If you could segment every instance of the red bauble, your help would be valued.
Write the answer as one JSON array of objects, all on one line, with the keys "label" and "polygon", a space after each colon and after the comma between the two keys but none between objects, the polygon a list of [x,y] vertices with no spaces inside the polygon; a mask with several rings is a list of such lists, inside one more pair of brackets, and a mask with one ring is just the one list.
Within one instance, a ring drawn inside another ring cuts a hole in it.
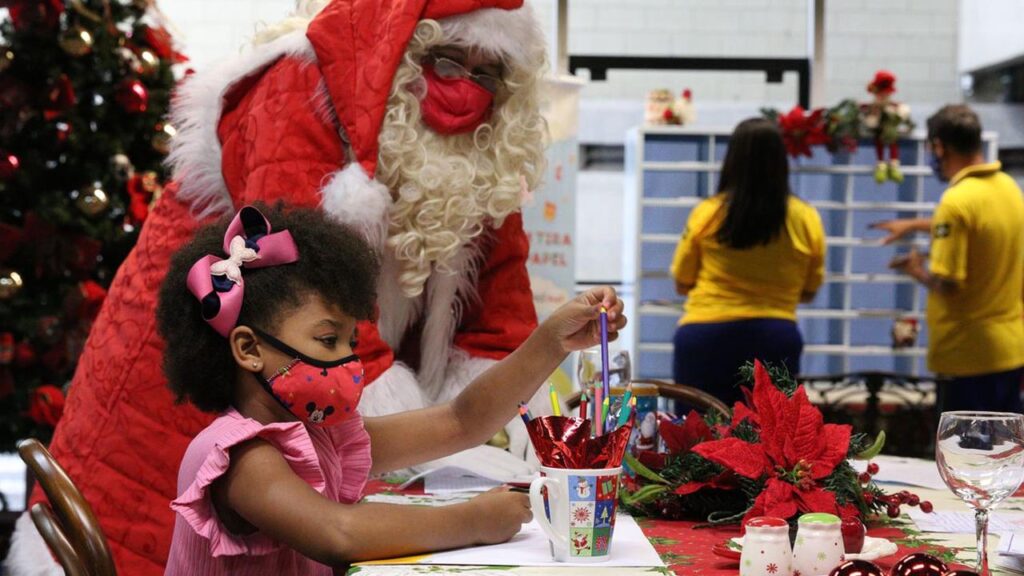
[{"label": "red bauble", "polygon": [[903,558],[892,567],[891,576],[943,576],[948,570],[947,565],[936,557],[923,553],[913,553]]},{"label": "red bauble", "polygon": [[176,63],[188,62],[188,58],[174,50],[172,35],[163,28],[146,27],[142,36],[145,43],[149,45],[159,58],[165,60],[171,60]]},{"label": "red bauble", "polygon": [[885,572],[878,566],[871,562],[864,560],[853,560],[842,563],[830,572],[829,576],[885,576]]},{"label": "red bauble", "polygon": [[55,426],[62,415],[65,402],[65,397],[61,389],[52,385],[42,385],[32,392],[27,413],[28,417],[39,424]]},{"label": "red bauble", "polygon": [[18,157],[12,153],[0,151],[0,181],[7,181],[14,177],[17,173],[20,167],[20,161]]},{"label": "red bauble", "polygon": [[16,345],[14,353],[14,361],[15,365],[22,368],[31,366],[35,364],[37,360],[37,355],[35,350],[30,343],[23,341]]},{"label": "red bauble", "polygon": [[141,113],[146,111],[148,107],[149,97],[148,90],[142,82],[136,79],[127,79],[119,85],[115,95],[115,98],[119,105],[126,111],[130,113]]}]

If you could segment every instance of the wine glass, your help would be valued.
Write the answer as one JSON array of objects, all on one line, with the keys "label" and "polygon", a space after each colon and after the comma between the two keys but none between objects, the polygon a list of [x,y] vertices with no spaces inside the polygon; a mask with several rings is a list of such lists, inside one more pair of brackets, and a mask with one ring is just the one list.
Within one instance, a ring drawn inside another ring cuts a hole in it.
[{"label": "wine glass", "polygon": [[941,413],[936,438],[936,459],[939,472],[947,486],[960,498],[975,509],[977,544],[977,569],[983,576],[988,574],[987,533],[989,511],[1006,497],[1014,493],[1024,480],[1024,415],[1015,413],[953,411]]}]

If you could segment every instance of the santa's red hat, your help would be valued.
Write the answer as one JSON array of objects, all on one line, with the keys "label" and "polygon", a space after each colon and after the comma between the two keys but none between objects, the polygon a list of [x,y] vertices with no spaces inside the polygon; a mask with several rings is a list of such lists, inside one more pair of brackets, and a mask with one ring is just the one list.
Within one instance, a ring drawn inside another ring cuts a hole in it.
[{"label": "santa's red hat", "polygon": [[325,77],[332,100],[345,105],[335,106],[355,156],[367,174],[374,175],[378,153],[378,139],[394,75],[418,22],[424,19],[438,20],[448,41],[476,48],[514,63],[524,58],[529,51],[543,45],[541,32],[531,11],[519,0],[334,0],[310,23],[307,33]]},{"label": "santa's red hat", "polygon": [[870,93],[881,95],[887,95],[896,92],[895,85],[896,77],[892,72],[885,70],[879,70],[876,73],[872,82],[868,84],[867,89]]}]

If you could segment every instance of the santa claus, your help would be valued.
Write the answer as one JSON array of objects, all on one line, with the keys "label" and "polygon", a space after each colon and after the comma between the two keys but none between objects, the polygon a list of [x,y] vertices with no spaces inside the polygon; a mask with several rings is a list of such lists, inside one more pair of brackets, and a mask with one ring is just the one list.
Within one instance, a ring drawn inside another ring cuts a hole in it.
[{"label": "santa claus", "polygon": [[[359,325],[357,350],[370,381],[359,409],[368,416],[422,407],[453,397],[475,376],[517,347],[537,324],[525,265],[528,249],[519,210],[524,195],[539,184],[544,168],[544,122],[540,115],[538,93],[545,57],[542,35],[528,7],[515,0],[303,0],[291,19],[257,35],[257,45],[236,59],[186,79],[176,97],[172,121],[180,132],[170,156],[175,178],[146,222],[138,243],[118,273],[80,361],[51,450],[94,509],[112,549],[120,574],[161,574],[169,546],[177,469],[188,442],[211,419],[187,405],[174,405],[161,371],[162,343],[156,334],[154,313],[158,288],[172,253],[207,219],[256,201],[318,207],[362,231],[380,253],[383,262],[378,321]],[[12,575],[49,573],[55,567],[29,518],[20,518],[7,565]],[[508,426],[512,451],[522,458],[527,445],[520,421]],[[545,413],[542,395],[531,403],[534,413]]]}]

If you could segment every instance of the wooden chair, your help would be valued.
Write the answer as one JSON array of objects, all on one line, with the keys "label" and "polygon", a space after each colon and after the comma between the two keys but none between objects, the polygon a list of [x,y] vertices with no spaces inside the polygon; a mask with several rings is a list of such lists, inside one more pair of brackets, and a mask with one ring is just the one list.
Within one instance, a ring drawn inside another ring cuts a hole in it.
[{"label": "wooden chair", "polygon": [[[652,379],[634,379],[633,384],[652,384],[657,386],[660,397],[681,401],[702,411],[714,410],[729,418],[731,414],[730,408],[722,401],[708,393],[691,386],[677,384],[662,380]],[[579,407],[581,392],[576,392],[567,401],[569,408]]]},{"label": "wooden chair", "polygon": [[64,471],[44,446],[37,439],[27,439],[18,443],[18,452],[48,497],[49,503],[36,503],[29,512],[34,523],[44,540],[63,568],[67,576],[117,576],[110,551],[100,526],[89,505]]}]

